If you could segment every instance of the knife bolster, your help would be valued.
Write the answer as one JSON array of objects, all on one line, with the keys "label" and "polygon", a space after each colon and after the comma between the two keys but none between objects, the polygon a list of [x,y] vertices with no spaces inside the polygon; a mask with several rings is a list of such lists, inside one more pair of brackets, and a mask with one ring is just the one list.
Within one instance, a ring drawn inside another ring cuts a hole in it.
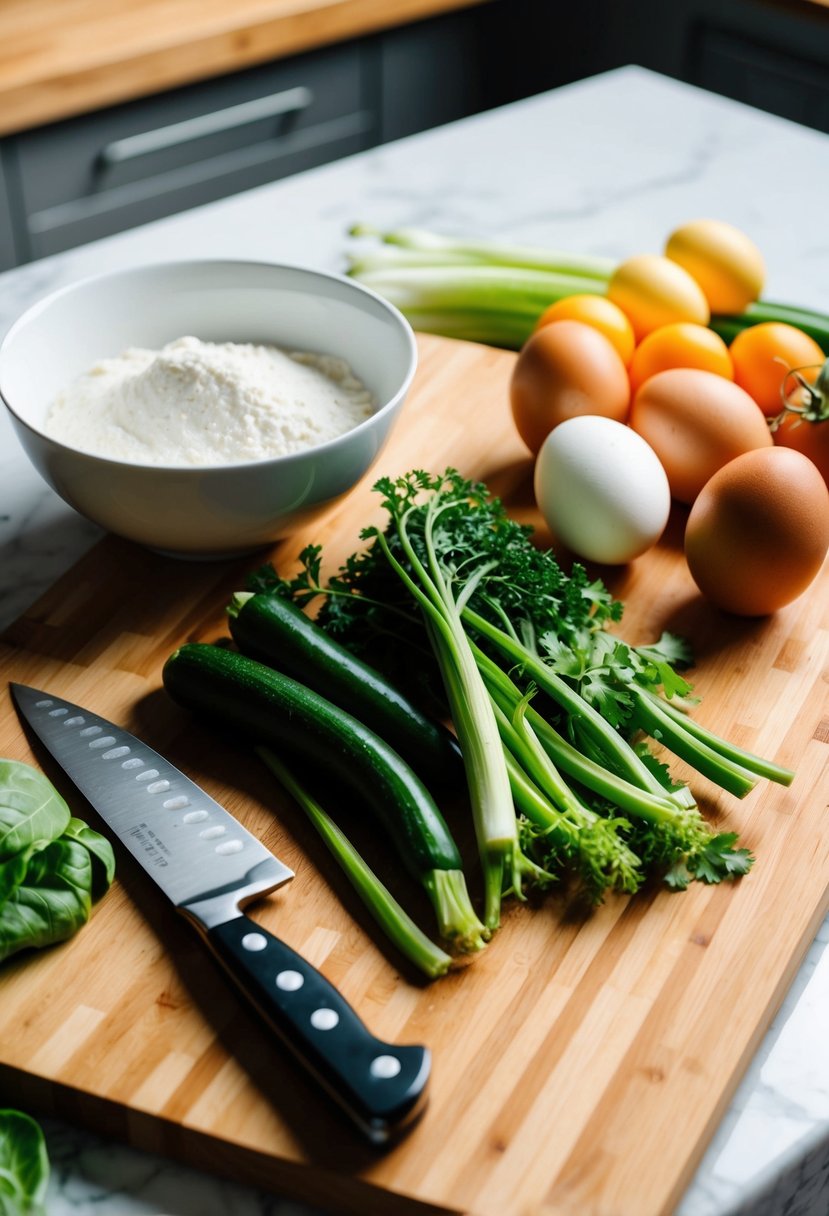
[{"label": "knife bolster", "polygon": [[179,911],[194,923],[201,932],[206,933],[217,926],[226,923],[243,915],[242,909],[254,900],[275,890],[293,877],[293,873],[274,858],[268,858],[259,863],[248,872],[243,882],[206,892],[197,899],[179,906]]}]

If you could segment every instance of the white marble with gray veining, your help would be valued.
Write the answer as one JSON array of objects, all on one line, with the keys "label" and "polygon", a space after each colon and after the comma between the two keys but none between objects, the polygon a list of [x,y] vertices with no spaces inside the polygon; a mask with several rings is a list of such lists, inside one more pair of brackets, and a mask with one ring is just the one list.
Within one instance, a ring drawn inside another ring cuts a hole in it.
[{"label": "white marble with gray veining", "polygon": [[[118,266],[183,257],[224,256],[295,262],[342,271],[347,228],[356,220],[383,226],[419,225],[450,233],[489,235],[618,258],[639,251],[659,251],[666,234],[681,221],[708,215],[730,220],[750,233],[768,259],[766,297],[826,309],[829,262],[826,210],[829,193],[829,137],[630,67],[394,144],[0,276],[0,332],[32,301],[63,283]],[[829,921],[820,931],[781,1009],[732,1101],[676,1216],[828,1216],[829,1191]],[[310,1209],[202,1175],[46,1121],[51,1161],[49,1216],[308,1216]],[[30,469],[4,414],[0,419],[0,627],[11,621],[92,544],[100,533],[59,501]]]}]

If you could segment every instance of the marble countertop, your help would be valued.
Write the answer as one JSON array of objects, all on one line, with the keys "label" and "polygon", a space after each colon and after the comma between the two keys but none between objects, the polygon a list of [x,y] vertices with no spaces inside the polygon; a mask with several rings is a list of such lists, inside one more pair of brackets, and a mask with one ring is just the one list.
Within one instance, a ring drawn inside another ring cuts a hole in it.
[{"label": "marble countertop", "polygon": [[[0,332],[29,304],[59,286],[102,270],[171,258],[221,256],[293,262],[342,271],[347,228],[357,220],[383,227],[418,225],[449,233],[480,234],[619,258],[634,252],[659,250],[667,233],[682,221],[710,214],[748,231],[767,257],[766,297],[825,309],[829,253],[824,220],[829,188],[829,138],[636,68],[625,68],[386,146],[308,173],[0,275]],[[821,929],[674,1216],[824,1216],[829,1208],[829,1038],[825,1031],[829,994],[829,921]],[[52,1165],[49,1216],[153,1216],[263,1216],[311,1216],[303,1206],[235,1186],[44,1120]],[[8,624],[99,538],[100,532],[60,501],[32,471],[4,414],[0,416],[0,627]]]}]

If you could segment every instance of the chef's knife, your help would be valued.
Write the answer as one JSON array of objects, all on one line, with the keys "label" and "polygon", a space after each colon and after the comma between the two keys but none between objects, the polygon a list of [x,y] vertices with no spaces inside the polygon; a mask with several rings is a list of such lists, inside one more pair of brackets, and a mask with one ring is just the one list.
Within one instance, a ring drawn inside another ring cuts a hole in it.
[{"label": "chef's knife", "polygon": [[179,911],[193,923],[236,984],[373,1143],[383,1144],[408,1125],[423,1108],[431,1055],[424,1046],[387,1044],[372,1035],[343,997],[310,963],[242,913],[242,906],[289,881],[294,873],[277,859],[223,807],[154,750],[122,728],[58,696],[17,684],[9,685],[18,710],[83,795]]}]

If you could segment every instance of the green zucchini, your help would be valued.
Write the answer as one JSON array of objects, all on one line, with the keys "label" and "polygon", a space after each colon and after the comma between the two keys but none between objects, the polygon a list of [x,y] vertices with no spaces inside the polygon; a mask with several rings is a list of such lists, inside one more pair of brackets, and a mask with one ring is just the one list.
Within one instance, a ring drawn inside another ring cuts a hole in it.
[{"label": "green zucchini", "polygon": [[265,592],[246,597],[237,594],[229,607],[230,633],[242,652],[302,682],[360,720],[393,747],[427,782],[442,782],[463,776],[462,756],[456,738],[445,726],[422,713],[414,704],[378,672],[325,633],[301,608],[281,595]]},{"label": "green zucchini", "polygon": [[483,928],[469,900],[458,849],[443,816],[423,782],[391,746],[353,716],[294,679],[250,657],[211,644],[191,643],[178,648],[166,661],[162,675],[164,686],[177,703],[229,727],[255,745],[266,745],[312,767],[312,771],[346,788],[371,811],[390,837],[403,864],[427,892],[436,911],[440,933],[464,950],[481,946]]}]

